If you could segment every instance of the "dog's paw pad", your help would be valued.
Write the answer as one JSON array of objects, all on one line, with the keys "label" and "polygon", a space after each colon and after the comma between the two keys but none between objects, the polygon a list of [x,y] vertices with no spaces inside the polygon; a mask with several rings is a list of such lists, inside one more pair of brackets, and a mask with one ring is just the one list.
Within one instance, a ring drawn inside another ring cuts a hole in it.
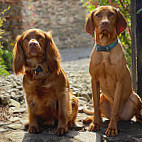
[{"label": "dog's paw pad", "polygon": [[41,131],[38,127],[34,126],[30,126],[28,130],[29,133],[39,133]]},{"label": "dog's paw pad", "polygon": [[100,124],[92,123],[91,123],[88,129],[88,131],[98,131],[100,128]]},{"label": "dog's paw pad", "polygon": [[117,136],[118,135],[118,131],[119,130],[115,129],[108,128],[106,132],[105,133],[108,137]]},{"label": "dog's paw pad", "polygon": [[68,128],[67,127],[65,128],[59,128],[61,127],[57,128],[56,134],[59,136],[61,136],[65,134],[66,133],[68,133]]}]

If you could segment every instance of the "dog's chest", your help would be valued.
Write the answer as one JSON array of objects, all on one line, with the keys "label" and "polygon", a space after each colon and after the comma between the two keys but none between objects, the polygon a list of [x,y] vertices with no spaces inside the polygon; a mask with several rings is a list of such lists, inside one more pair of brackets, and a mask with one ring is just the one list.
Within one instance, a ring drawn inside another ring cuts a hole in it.
[{"label": "dog's chest", "polygon": [[106,66],[110,66],[111,65],[110,58],[110,54],[106,52],[107,53],[103,52],[102,53],[101,57],[102,56],[101,64],[102,63]]},{"label": "dog's chest", "polygon": [[57,105],[56,107],[57,103],[57,99],[55,87],[54,87],[52,82],[48,83],[48,82],[39,83],[35,81],[31,81],[29,80],[28,82],[24,83],[24,88],[26,95],[26,99],[28,103],[29,107],[30,105],[32,109],[33,109],[35,113],[39,115],[43,113],[46,113],[44,112],[50,110],[55,111],[56,111]]},{"label": "dog's chest", "polygon": [[44,84],[46,83],[42,84],[38,84],[33,86],[31,84],[31,89],[33,89],[34,94],[33,94],[37,100],[38,101],[43,104],[49,106],[53,104],[53,102],[54,104],[57,97],[56,96],[56,89],[53,85],[52,87],[52,82],[50,83]]},{"label": "dog's chest", "polygon": [[95,55],[92,60],[94,60],[92,62],[92,66],[94,66],[94,71],[98,72],[99,74],[99,72],[102,73],[102,71],[106,73],[112,71],[113,70],[114,72],[114,67],[113,60],[110,54],[111,53],[105,52],[100,53],[102,54],[95,54]]},{"label": "dog's chest", "polygon": [[113,94],[115,86],[116,86],[117,75],[117,71],[116,67],[113,63],[112,59],[109,53],[104,53],[99,56],[97,54],[96,59],[94,55],[94,59],[95,63],[94,65],[92,61],[92,66],[91,64],[93,71],[94,75],[99,82],[100,84],[101,89],[104,93],[109,95],[112,94]]},{"label": "dog's chest", "polygon": [[100,78],[103,77],[104,78],[113,77],[113,75],[116,75],[116,68],[114,64],[113,65],[111,59],[110,55],[106,55],[102,57],[102,60],[99,65],[96,65],[96,67],[97,73],[98,73]]},{"label": "dog's chest", "polygon": [[[43,115],[51,113],[55,113],[57,110],[57,102],[58,102],[55,96],[54,92],[49,90],[50,91],[45,90],[45,92],[41,92],[39,93],[38,91],[34,92],[36,94],[29,94],[31,95],[25,94],[27,95],[26,99],[27,97],[27,101],[29,105],[36,115],[42,116]],[[39,90],[40,92],[40,89]]]}]

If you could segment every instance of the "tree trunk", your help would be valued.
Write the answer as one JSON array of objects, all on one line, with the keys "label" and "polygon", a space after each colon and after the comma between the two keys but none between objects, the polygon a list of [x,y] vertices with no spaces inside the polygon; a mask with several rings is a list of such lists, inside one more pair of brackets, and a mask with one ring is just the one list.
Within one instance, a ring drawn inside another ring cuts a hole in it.
[{"label": "tree trunk", "polygon": [[137,76],[137,53],[136,38],[136,2],[135,0],[131,0],[131,42],[132,56],[132,77],[133,87],[134,91],[138,92],[137,91],[137,79],[138,81]]},{"label": "tree trunk", "polygon": [[[140,96],[141,98],[142,96],[142,12],[138,13],[137,12],[136,19],[137,24],[136,28],[136,32],[137,44],[137,69],[138,83],[137,92]],[[136,12],[140,9],[142,8],[142,0],[136,0]]]}]

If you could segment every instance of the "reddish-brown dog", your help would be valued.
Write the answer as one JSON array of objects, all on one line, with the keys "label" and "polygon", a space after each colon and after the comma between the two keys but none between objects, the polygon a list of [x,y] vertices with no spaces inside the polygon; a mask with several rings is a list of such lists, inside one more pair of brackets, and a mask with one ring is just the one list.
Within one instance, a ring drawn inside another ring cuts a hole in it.
[{"label": "reddish-brown dog", "polygon": [[14,57],[13,66],[15,74],[24,73],[23,84],[24,90],[26,94],[26,99],[28,107],[29,121],[29,125],[28,132],[35,133],[40,131],[39,126],[39,122],[43,125],[52,126],[55,124],[55,121],[58,121],[57,132],[56,130],[57,135],[62,135],[66,132],[68,132],[68,127],[73,125],[75,121],[77,115],[78,109],[78,101],[76,97],[72,93],[69,86],[68,78],[63,70],[60,65],[60,55],[58,50],[52,39],[50,32],[46,33],[38,29],[32,29],[25,31],[22,35],[17,37],[17,42],[14,48]]},{"label": "reddish-brown dog", "polygon": [[[96,43],[93,50],[91,55],[89,71],[92,78],[91,83],[92,81],[92,89],[94,108],[94,112],[93,121],[89,127],[89,131],[95,131],[100,129],[101,115],[111,120],[110,121],[108,128],[106,131],[106,136],[113,136],[118,135],[117,124],[118,120],[130,120],[134,116],[141,122],[142,118],[140,112],[142,103],[140,97],[132,90],[131,77],[130,72],[126,65],[126,60],[125,55],[120,42],[117,37],[122,31],[126,29],[127,23],[124,17],[120,11],[115,8],[111,6],[104,6],[97,8],[93,11],[87,21],[86,26],[86,31],[91,34],[92,37],[94,37],[94,31],[95,33],[95,41]],[[86,122],[90,121],[90,117],[83,121]],[[100,96],[100,88],[102,92]]]}]

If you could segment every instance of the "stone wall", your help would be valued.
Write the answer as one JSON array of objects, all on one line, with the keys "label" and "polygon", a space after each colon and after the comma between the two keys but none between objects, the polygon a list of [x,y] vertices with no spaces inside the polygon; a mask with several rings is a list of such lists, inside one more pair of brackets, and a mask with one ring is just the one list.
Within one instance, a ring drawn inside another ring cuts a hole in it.
[{"label": "stone wall", "polygon": [[[82,3],[78,0],[26,0],[4,0],[2,1],[6,1],[1,4],[3,5],[7,5],[9,4],[5,2],[7,1],[12,1],[10,14],[14,14],[15,12],[15,20],[11,25],[8,18],[8,22],[7,20],[5,26],[6,31],[11,32],[11,36],[9,33],[9,37],[12,37],[12,39],[15,39],[16,35],[17,35],[27,29],[32,28],[39,28],[45,31],[47,31],[51,30],[53,33],[53,38],[58,48],[69,48],[84,47],[88,47],[92,46],[91,37],[90,35],[86,33],[84,28],[85,22],[85,18],[86,12],[85,8],[82,7]],[[13,24],[15,24],[15,27],[12,25]],[[1,3],[2,0],[0,0]],[[21,6],[20,8],[18,7]],[[22,19],[22,24],[21,22]]]},{"label": "stone wall", "polygon": [[[0,12],[0,16],[4,18],[5,17],[6,18],[6,22],[5,20],[2,27],[0,27],[1,28],[5,30],[5,34],[4,32],[3,37],[5,38],[1,39],[0,40],[4,41],[3,42],[5,47],[10,46],[10,42],[11,43],[15,42],[15,39],[18,34],[20,34],[23,29],[22,26],[22,15],[21,10],[22,4],[21,0],[0,0]],[[4,17],[3,16],[1,13],[2,11],[3,13],[3,10],[7,9],[10,5],[10,9],[4,13]],[[12,46],[11,47],[12,49]]]}]

